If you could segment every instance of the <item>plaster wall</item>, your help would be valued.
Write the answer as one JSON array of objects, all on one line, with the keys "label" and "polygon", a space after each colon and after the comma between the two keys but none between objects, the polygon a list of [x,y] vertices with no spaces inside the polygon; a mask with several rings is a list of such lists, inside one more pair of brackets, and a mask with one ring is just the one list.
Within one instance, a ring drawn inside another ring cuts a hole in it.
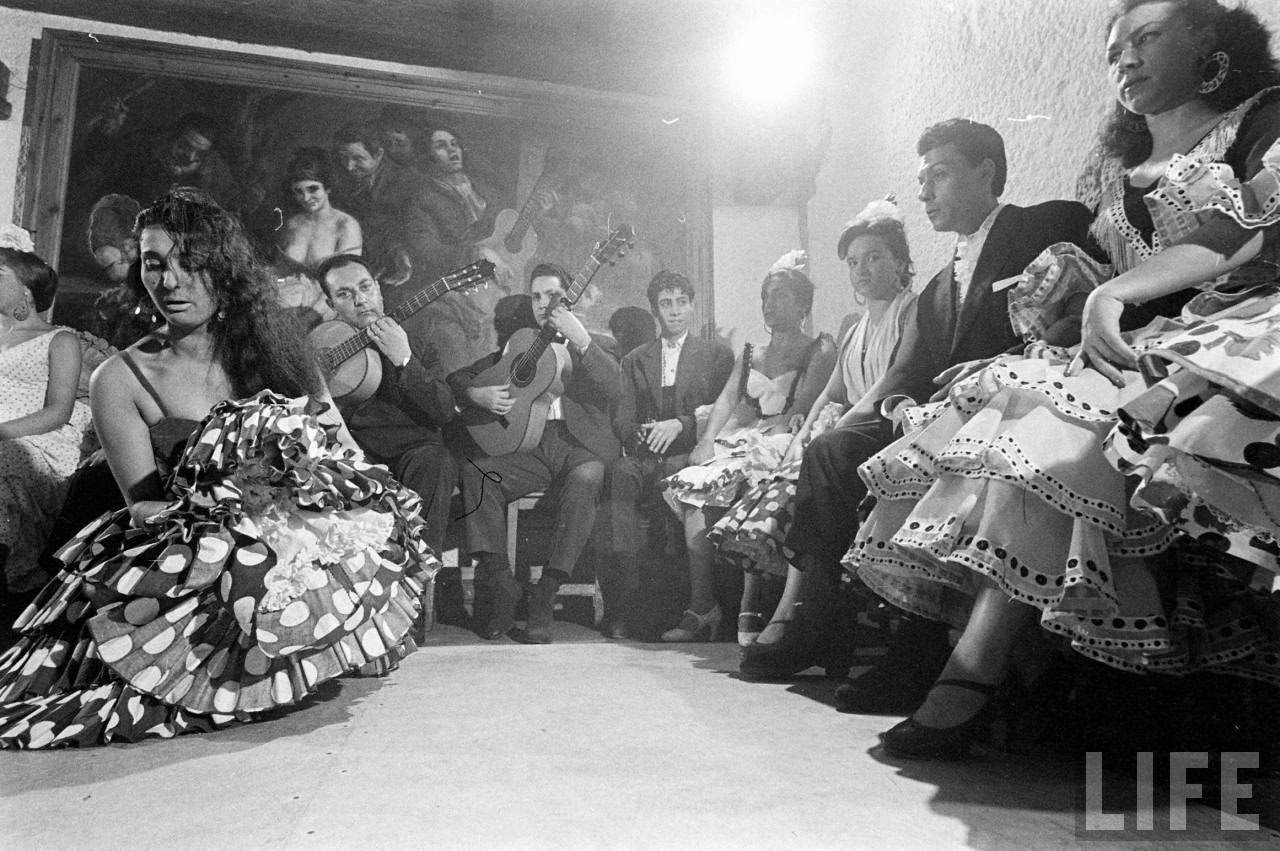
[{"label": "plaster wall", "polygon": [[[904,214],[921,287],[950,255],[952,238],[933,233],[916,198],[916,139],[924,126],[947,117],[964,116],[990,123],[1004,135],[1011,165],[1005,199],[1018,204],[1072,196],[1076,170],[1111,99],[1102,58],[1107,0],[845,0],[824,5],[822,19],[822,59],[800,102],[777,105],[805,130],[815,131],[825,121],[831,125],[831,142],[808,207],[812,272],[818,288],[814,313],[816,328],[834,332],[853,306],[843,267],[834,255],[834,244],[844,223],[873,198],[896,193]],[[169,33],[0,8],[0,59],[12,69],[13,118],[0,123],[0,216],[13,209],[31,42],[49,27],[393,71],[413,70],[410,66]],[[759,257],[775,257],[800,243],[794,212],[761,209],[761,228],[751,225],[749,209],[719,210],[715,235],[717,323],[724,329],[758,329]],[[713,134],[711,160],[723,159],[749,125],[750,116],[737,115]],[[1280,29],[1280,3],[1254,0],[1250,5],[1274,31]]]}]

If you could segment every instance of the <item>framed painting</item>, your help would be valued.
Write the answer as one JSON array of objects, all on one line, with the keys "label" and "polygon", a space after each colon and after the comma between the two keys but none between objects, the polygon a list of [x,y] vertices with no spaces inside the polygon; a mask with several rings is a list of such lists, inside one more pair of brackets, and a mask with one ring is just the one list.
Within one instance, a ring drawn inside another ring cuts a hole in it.
[{"label": "framed painting", "polygon": [[[330,208],[349,214],[359,224],[364,251],[394,302],[470,258],[489,257],[498,263],[497,280],[481,292],[448,295],[409,322],[422,322],[451,369],[494,350],[493,306],[502,295],[523,291],[533,264],[551,261],[574,273],[613,226],[626,222],[638,232],[637,244],[623,260],[600,271],[576,310],[590,329],[607,333],[610,316],[622,306],[647,307],[645,287],[659,269],[680,270],[696,282],[698,323],[712,326],[710,187],[699,115],[686,107],[647,98],[486,75],[431,69],[401,73],[46,29],[39,42],[36,95],[30,102],[17,205],[40,250],[64,275],[64,316],[108,287],[112,252],[100,252],[103,198],[120,195],[145,205],[173,185],[196,185],[237,213],[284,283],[312,272],[324,253],[311,251],[295,225],[308,209],[299,185],[299,163],[310,162]],[[368,162],[352,162],[352,152],[378,160],[370,178]],[[374,134],[375,140],[355,145],[360,133]]]}]

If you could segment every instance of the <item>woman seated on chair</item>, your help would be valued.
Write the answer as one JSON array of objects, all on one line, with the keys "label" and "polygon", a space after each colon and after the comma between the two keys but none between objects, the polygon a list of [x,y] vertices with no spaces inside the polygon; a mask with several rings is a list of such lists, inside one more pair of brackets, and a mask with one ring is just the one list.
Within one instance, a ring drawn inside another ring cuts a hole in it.
[{"label": "woman seated on chair", "polygon": [[710,413],[704,433],[689,455],[691,466],[666,479],[665,499],[682,519],[689,558],[691,592],[688,606],[679,625],[663,633],[662,641],[675,642],[713,639],[721,616],[714,586],[714,549],[706,534],[709,523],[740,498],[744,490],[774,473],[800,424],[821,393],[835,362],[835,344],[828,334],[813,338],[803,328],[812,308],[814,286],[803,270],[805,259],[802,252],[790,252],[766,274],[761,291],[763,317],[771,340],[761,352],[746,344]]},{"label": "woman seated on chair", "polygon": [[0,235],[0,568],[4,585],[0,586],[0,634],[7,642],[9,626],[27,600],[49,578],[38,565],[38,557],[65,495],[68,479],[80,460],[82,444],[90,425],[90,407],[76,399],[81,370],[81,345],[75,331],[49,324],[43,314],[51,307],[58,283],[58,275],[33,252],[29,236],[18,228],[7,228]]},{"label": "woman seated on chair", "polygon": [[408,637],[425,584],[439,565],[423,540],[418,497],[394,481],[385,468],[364,463],[331,403],[299,330],[273,303],[270,280],[237,219],[196,190],[180,187],[141,212],[137,224],[143,283],[165,326],[107,361],[94,373],[90,399],[96,427],[127,508],[107,513],[81,530],[59,553],[65,566],[15,624],[23,636],[0,660],[0,746],[27,748],[95,744],[205,730],[299,704],[320,683],[349,671],[384,673],[415,647]]},{"label": "woman seated on chair", "polygon": [[[723,557],[740,565],[746,573],[738,624],[738,641],[742,645],[773,643],[780,637],[798,597],[802,573],[790,564],[791,554],[782,547],[793,516],[793,502],[803,449],[809,441],[835,423],[848,407],[864,399],[876,399],[876,385],[894,356],[903,327],[913,321],[916,296],[910,288],[913,269],[901,215],[891,199],[872,203],[844,228],[836,253],[846,263],[855,299],[863,305],[863,313],[841,338],[836,368],[785,452],[781,466],[773,474],[759,479],[707,535]],[[785,589],[769,626],[763,625],[759,612],[758,580],[761,576],[786,577]]]}]

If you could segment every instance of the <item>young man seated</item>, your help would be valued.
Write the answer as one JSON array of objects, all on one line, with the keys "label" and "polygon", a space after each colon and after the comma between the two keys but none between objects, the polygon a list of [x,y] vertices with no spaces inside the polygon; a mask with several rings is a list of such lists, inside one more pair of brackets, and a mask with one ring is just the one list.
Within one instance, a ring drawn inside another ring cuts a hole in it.
[{"label": "young man seated", "polygon": [[454,460],[445,446],[440,428],[454,417],[456,410],[453,394],[445,382],[433,345],[425,340],[412,338],[396,321],[384,313],[381,291],[361,255],[334,255],[323,262],[316,273],[330,306],[341,320],[358,329],[366,329],[382,363],[382,378],[374,394],[359,404],[339,406],[354,439],[373,462],[386,464],[400,481],[420,494],[428,544],[439,554],[442,547],[452,493],[458,475]]},{"label": "young man seated", "polygon": [[[476,609],[487,614],[478,630],[483,637],[495,639],[513,630],[515,609],[521,595],[507,555],[506,503],[535,491],[550,491],[556,499],[556,516],[548,561],[530,595],[527,627],[512,636],[525,643],[551,643],[555,597],[562,582],[568,579],[590,536],[607,464],[619,455],[619,444],[610,426],[609,411],[619,395],[619,367],[609,339],[591,334],[562,302],[572,278],[559,266],[540,264],[532,270],[530,284],[533,310],[539,326],[551,326],[564,341],[553,342],[549,348],[568,360],[563,393],[550,403],[542,436],[535,449],[488,458],[464,436],[456,442],[466,513],[465,521],[469,550],[478,560]],[[502,359],[498,351],[450,375],[448,381],[459,403],[505,418],[519,401],[509,383],[477,385],[479,375]]]},{"label": "young man seated", "polygon": [[661,331],[659,339],[638,346],[621,360],[622,387],[614,418],[614,431],[623,444],[624,457],[616,458],[609,468],[612,558],[598,573],[605,604],[604,633],[608,638],[633,638],[633,620],[639,601],[640,581],[638,555],[643,549],[638,502],[657,495],[659,480],[688,466],[688,453],[697,440],[695,408],[713,403],[733,367],[733,353],[719,341],[705,341],[691,334],[694,288],[686,276],[663,270],[652,279],[646,292]]}]

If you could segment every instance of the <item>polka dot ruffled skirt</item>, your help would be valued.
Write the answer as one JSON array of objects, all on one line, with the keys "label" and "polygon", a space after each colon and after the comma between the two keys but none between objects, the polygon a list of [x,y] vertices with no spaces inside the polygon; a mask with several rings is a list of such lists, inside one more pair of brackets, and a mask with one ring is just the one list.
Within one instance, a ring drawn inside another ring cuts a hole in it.
[{"label": "polka dot ruffled skirt", "polygon": [[59,554],[66,566],[17,622],[23,638],[0,658],[0,744],[11,747],[88,745],[205,730],[294,706],[327,680],[349,672],[384,673],[415,648],[408,636],[419,611],[423,587],[440,565],[423,540],[417,495],[397,483],[383,467],[366,464],[336,446],[314,417],[315,403],[263,393],[249,400],[219,404],[192,437],[170,482],[170,506],[139,528],[125,511],[107,515],[82,530]]}]

